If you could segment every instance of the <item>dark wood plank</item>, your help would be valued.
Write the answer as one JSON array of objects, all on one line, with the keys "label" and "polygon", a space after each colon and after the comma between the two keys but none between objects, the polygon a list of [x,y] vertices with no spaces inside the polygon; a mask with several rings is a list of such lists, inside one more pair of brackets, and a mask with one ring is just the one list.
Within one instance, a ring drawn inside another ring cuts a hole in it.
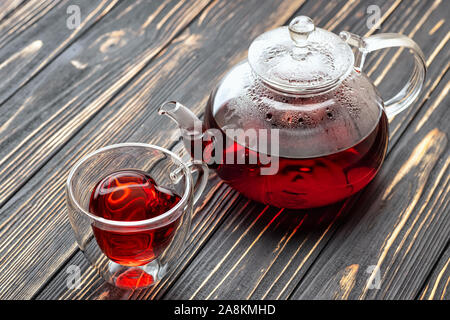
[{"label": "dark wood plank", "polygon": [[450,248],[447,244],[447,248],[437,264],[430,277],[427,281],[425,286],[420,296],[420,299],[425,300],[450,300]]},{"label": "dark wood plank", "polygon": [[[48,65],[82,34],[106,15],[113,8],[117,1],[98,0],[86,2],[81,0],[73,1],[42,1],[32,0],[25,3],[21,1],[5,2],[3,6],[13,11],[5,12],[5,18],[0,22],[0,77],[2,81],[2,87],[0,93],[0,105],[5,114],[0,119],[9,119],[10,112],[9,108],[2,106],[3,103]],[[66,12],[68,5],[78,5],[82,11],[79,27],[71,30],[65,25],[68,16]],[[16,104],[14,111],[18,109]],[[47,26],[54,26],[52,29]],[[13,10],[14,6],[18,7]],[[0,20],[2,15],[0,12]]]},{"label": "dark wood plank", "polygon": [[[22,185],[74,134],[135,76],[182,30],[196,17],[209,2],[204,0],[185,2],[172,1],[166,2],[121,2],[116,9],[55,60],[50,66],[38,74],[21,92],[8,101],[14,108],[15,102],[33,100],[21,109],[19,115],[6,125],[17,130],[3,130],[0,134],[4,134],[2,142],[14,149],[8,155],[3,157],[3,153],[10,150],[1,149],[0,172],[2,179],[0,197],[4,202]],[[23,259],[29,260],[25,251],[15,251],[16,244],[25,245],[24,237],[28,239],[28,244],[33,243],[47,248],[48,243],[38,241],[45,239],[44,234],[52,238],[56,219],[48,223],[46,211],[32,213],[28,206],[39,208],[54,189],[50,187],[45,195],[40,193],[39,200],[28,202],[23,198],[23,193],[18,197],[22,200],[12,200],[0,212],[0,269],[6,270]],[[38,250],[32,255],[48,268],[39,270],[38,263],[31,264],[26,263],[12,272],[18,277],[28,276],[29,281],[21,282],[7,272],[4,275],[6,280],[0,286],[0,297],[30,297],[45,281],[41,274],[53,272],[58,265],[54,265]],[[71,253],[55,243],[48,253],[55,260],[63,261]],[[89,65],[85,68],[73,67],[73,60]],[[9,253],[19,259],[15,262],[7,259]],[[54,209],[62,209],[53,203],[49,204]],[[60,168],[66,176],[68,167]],[[12,207],[19,209],[19,213],[11,211]],[[30,233],[25,231],[24,226],[31,228]],[[18,269],[25,269],[30,272],[26,274]],[[35,190],[39,192],[43,190],[41,185]],[[48,233],[42,233],[42,229],[46,229]],[[124,36],[115,36],[124,32]],[[38,248],[31,246],[31,251]]]},{"label": "dark wood plank", "polygon": [[[247,233],[241,244],[235,247],[236,236],[222,229],[218,230],[211,240],[164,298],[191,298],[226,299],[235,297],[244,298],[288,298],[331,238],[337,227],[341,224],[352,205],[351,203],[344,203],[347,208],[338,206],[321,210],[305,211],[306,218],[310,220],[310,225],[304,222],[295,230],[298,221],[268,209],[266,220],[255,221],[250,219],[242,224],[235,226],[237,234]],[[416,28],[422,28],[421,34],[428,33],[428,29],[433,20],[422,19],[425,8],[432,7],[432,3],[415,2],[415,7],[409,2],[400,4],[397,10],[402,13],[409,8],[408,14],[403,20],[395,13],[383,25],[383,29],[391,31],[406,30],[424,47],[426,55],[430,56],[435,48],[423,37],[417,38],[419,31],[413,32]],[[430,65],[430,73],[438,77],[448,65],[445,53],[434,67]],[[394,133],[398,136],[409,124],[406,119],[401,129]],[[281,234],[278,224],[291,225]],[[425,94],[419,104],[415,106],[416,112],[427,99]],[[419,24],[413,22],[403,29],[407,20],[422,20]],[[372,57],[368,63],[369,68],[378,62]],[[433,92],[434,87],[429,83],[425,92]],[[438,9],[431,12],[442,17],[443,13]],[[389,67],[389,59],[379,65]],[[351,28],[349,29],[358,33],[362,32]],[[292,223],[284,221],[290,218]],[[441,38],[446,35],[441,31]],[[270,227],[266,221],[271,221]],[[315,229],[309,226],[315,224]]]},{"label": "dark wood plank", "polygon": [[[8,83],[26,81],[36,73],[35,77],[24,85],[20,85],[20,90],[1,106],[0,125],[0,207],[57,151],[114,96],[144,68],[170,41],[197,16],[210,0],[198,0],[185,2],[160,0],[135,2],[122,1],[103,19],[97,22],[95,27],[80,35],[75,43],[71,44],[77,34],[69,32],[66,26],[66,5],[61,4],[50,14],[48,19],[42,19],[39,24],[17,38],[18,45],[30,44],[37,54],[36,58],[26,57],[22,62],[20,53],[10,61],[11,68],[20,68],[13,72],[6,66],[3,72],[13,78],[4,83],[3,88],[8,91]],[[116,1],[100,2],[102,6],[95,2],[81,2],[80,6],[83,16],[89,13],[83,24],[88,25],[109,11]],[[1,51],[6,56],[15,56],[9,51],[15,48],[10,43],[7,48]],[[38,47],[40,43],[50,48],[41,54]],[[26,75],[22,75],[21,68],[28,70]],[[47,62],[52,62],[49,66],[42,70]],[[54,29],[61,30],[55,34]],[[22,178],[16,179],[19,174]]]},{"label": "dark wood plank", "polygon": [[434,264],[438,260],[450,239],[449,191],[450,169],[449,126],[450,116],[448,91],[450,86],[450,76],[448,72],[433,94],[388,156],[376,180],[362,194],[346,220],[336,232],[334,238],[325,249],[293,295],[293,299],[413,299],[417,297]]},{"label": "dark wood plank", "polygon": [[[278,18],[273,17],[265,24],[246,29],[242,26],[233,26],[227,35],[238,35],[245,30],[250,30],[249,34],[224,42],[223,50],[211,52],[201,47],[205,43],[212,45],[219,32],[225,32],[226,28],[221,29],[224,25],[217,25],[206,35],[201,32],[194,32],[205,24],[211,27],[216,21],[213,16],[221,17],[219,8],[215,6],[206,11],[198,26],[194,25],[159,57],[157,62],[140,75],[135,83],[108,104],[110,110],[102,110],[96,118],[72,140],[12,199],[22,203],[22,207],[12,204],[8,206],[12,212],[20,212],[27,209],[34,218],[39,210],[46,211],[38,217],[57,220],[52,223],[54,234],[61,234],[57,240],[64,246],[68,245],[70,254],[74,252],[73,239],[69,239],[68,225],[63,214],[64,208],[61,186],[67,169],[82,155],[89,151],[109,143],[134,139],[136,141],[154,142],[167,146],[172,145],[167,140],[168,133],[157,132],[163,126],[171,126],[166,121],[153,118],[154,107],[167,98],[173,97],[195,106],[195,111],[200,112],[207,96],[213,85],[229,67],[245,56],[245,50],[253,37],[274,24],[283,24],[294,11],[287,11],[282,7],[285,11],[273,11]],[[107,286],[97,287],[101,282],[91,270],[87,273],[80,291],[65,291],[65,268],[61,267],[60,271],[54,279],[57,283],[53,282],[48,288],[61,290],[54,295],[44,289],[40,297],[60,297],[60,293],[65,298],[75,297],[82,298],[108,298],[112,292]],[[217,213],[210,215],[207,210],[201,210],[197,213],[201,216],[204,222],[198,230],[198,234],[203,233],[200,240],[194,240],[201,248],[223,222],[223,218],[216,219]],[[256,218],[258,213],[254,207],[259,205],[248,203],[240,197],[232,201],[237,194],[220,192],[221,203],[236,202],[246,210],[252,211]],[[308,266],[322,248],[322,243],[327,242],[329,232],[334,230],[330,229],[320,243],[314,242],[308,249],[300,248],[302,255],[304,249],[312,252],[307,256],[300,257],[300,262],[305,260],[304,268]],[[144,298],[159,296],[172,281],[173,279],[155,289],[135,294],[131,297]],[[445,65],[439,53],[431,65],[431,74],[435,76],[440,74]],[[291,250],[291,264],[294,274],[299,264],[294,254],[298,246]],[[262,13],[266,6],[255,11],[242,10],[243,14],[261,14],[261,21],[266,21]],[[245,220],[246,213],[236,214],[232,208],[224,208],[222,212],[233,214]],[[278,213],[267,209],[262,216],[274,217]],[[68,263],[83,261],[82,257],[77,253]],[[184,256],[189,263],[198,251],[191,254],[187,248],[188,254]],[[276,290],[273,296],[282,289],[283,278],[279,283],[275,283]],[[329,5],[316,4],[318,11],[323,12]],[[30,205],[45,195],[46,199],[39,205]],[[275,221],[262,236],[266,241],[271,229]],[[22,225],[26,231],[31,224],[29,220]],[[166,81],[157,81],[153,79],[162,75]],[[235,21],[244,21],[244,16],[237,16]],[[114,130],[115,137],[110,137],[111,128],[119,128]],[[430,85],[427,89],[431,93],[435,89]],[[285,16],[279,17],[279,12],[287,12]],[[44,234],[38,242],[50,236]],[[329,17],[336,20],[336,12]],[[245,269],[239,269],[240,273],[245,273]],[[66,260],[71,255],[63,255]],[[150,101],[152,108],[146,106]],[[54,206],[50,209],[48,203]],[[427,49],[435,48],[430,45]],[[295,282],[290,284],[295,287]],[[265,208],[259,207],[260,211]]]},{"label": "dark wood plank", "polygon": [[[169,47],[161,58],[162,70],[163,75],[166,71],[171,77],[165,82],[159,83],[144,92],[141,84],[137,84],[137,88],[130,88],[130,92],[122,99],[116,99],[118,104],[125,104],[130,112],[142,114],[146,124],[139,123],[137,119],[132,119],[132,123],[120,122],[127,131],[120,130],[115,138],[124,141],[127,137],[124,132],[132,132],[138,128],[131,137],[140,141],[148,141],[170,147],[171,142],[167,140],[168,133],[159,129],[163,127],[175,128],[164,119],[158,118],[153,115],[149,117],[146,110],[141,111],[153,93],[153,99],[149,101],[154,107],[169,97],[179,99],[192,106],[197,113],[202,112],[207,97],[210,91],[227,69],[245,56],[245,51],[253,38],[274,24],[278,25],[285,23],[294,12],[294,4],[290,4],[287,9],[280,6],[276,3],[268,4],[264,7],[259,7],[250,2],[238,7],[223,6],[228,10],[236,12],[230,21],[223,21],[224,25],[215,26],[216,21],[222,21],[214,16],[229,15],[225,12],[221,12],[220,8],[212,8],[205,13],[202,24],[194,25],[188,30],[186,35],[181,35],[182,43]],[[63,285],[65,277],[64,268],[55,279],[58,284],[49,285],[50,291],[60,288],[60,292],[54,295],[46,290],[38,297],[58,297],[62,291],[64,298],[73,297],[82,298],[110,297],[116,291],[107,286],[97,287],[100,283],[91,269],[85,268],[86,275],[81,295],[77,292],[68,292]],[[300,9],[301,14],[311,14],[319,24],[336,21],[343,21],[345,17],[336,18],[336,12],[345,12],[348,8],[344,7],[345,3],[340,2],[341,6],[336,7],[336,2],[324,5],[316,2],[305,6]],[[222,223],[223,219],[216,221],[210,219],[209,212],[201,210],[201,215],[205,215],[209,222],[201,227],[201,232],[207,235],[199,240],[194,239],[196,249],[191,251],[190,246],[182,260],[186,262],[181,269],[189,262],[214,231],[213,227]],[[137,293],[132,297],[143,298],[159,296],[172,281],[172,279],[153,290]],[[240,205],[250,212],[264,208],[259,205],[247,203],[246,199],[240,199]],[[232,192],[224,194],[222,199],[216,201],[234,204],[236,194]],[[238,29],[242,24],[237,21],[248,19],[248,17],[261,22],[249,28],[248,25]],[[128,96],[136,96],[145,103],[137,102],[130,105],[126,100]],[[193,40],[199,38],[205,40],[193,47],[183,48]],[[154,70],[141,79],[147,85],[154,75]],[[220,50],[206,51],[202,48],[216,48],[218,43],[223,44]],[[198,62],[193,66],[185,63],[191,61],[193,55]],[[226,208],[224,215],[236,215],[230,209]],[[98,147],[90,139],[89,149]],[[273,12],[269,20],[263,18],[268,12]],[[214,186],[219,180],[213,179],[209,186]],[[217,40],[216,33],[220,30],[222,38]],[[366,8],[359,7],[359,12]],[[248,33],[241,34],[247,29]],[[242,34],[242,38],[235,38]],[[97,292],[91,290],[98,288]],[[131,127],[134,122],[138,123]],[[108,120],[103,116],[104,121]],[[105,138],[101,137],[97,141]],[[72,264],[72,259],[68,264]]]},{"label": "dark wood plank", "polygon": [[0,22],[4,19],[10,15],[28,0],[11,0],[9,1],[5,1],[1,3],[0,4]]}]

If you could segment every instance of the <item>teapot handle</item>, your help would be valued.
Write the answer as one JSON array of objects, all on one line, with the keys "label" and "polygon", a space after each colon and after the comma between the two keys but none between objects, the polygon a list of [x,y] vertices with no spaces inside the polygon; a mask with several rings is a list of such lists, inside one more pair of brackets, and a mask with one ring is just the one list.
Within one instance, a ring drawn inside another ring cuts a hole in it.
[{"label": "teapot handle", "polygon": [[[198,172],[198,176],[194,184],[193,189],[193,206],[197,203],[205,188],[207,184],[208,180],[208,175],[209,171],[208,166],[204,162],[196,160],[187,163],[186,165],[189,169],[192,175],[193,173]],[[174,183],[178,183],[182,177],[182,172],[183,167],[179,166],[175,171],[170,172],[170,177]]]},{"label": "teapot handle", "polygon": [[195,205],[198,201],[204,190],[207,184],[208,180],[208,176],[209,170],[207,165],[201,161],[193,160],[186,165],[191,169],[191,173],[198,172],[198,176],[194,186],[194,192],[193,205]]},{"label": "teapot handle", "polygon": [[355,59],[355,69],[359,72],[361,72],[367,53],[380,49],[396,47],[405,47],[410,49],[414,56],[414,68],[410,77],[405,85],[396,95],[385,102],[385,109],[388,117],[394,116],[408,107],[413,103],[420,93],[425,82],[426,68],[426,64],[423,52],[417,44],[411,39],[403,35],[396,33],[384,33],[375,35],[368,37],[362,37],[348,32],[344,31],[340,33],[340,37],[350,44],[358,49]]}]

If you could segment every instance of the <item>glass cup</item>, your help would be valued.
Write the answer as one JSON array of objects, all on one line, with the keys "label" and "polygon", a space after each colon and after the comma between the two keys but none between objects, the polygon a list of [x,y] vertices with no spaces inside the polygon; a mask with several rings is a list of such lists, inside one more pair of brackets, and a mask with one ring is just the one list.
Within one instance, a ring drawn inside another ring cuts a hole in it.
[{"label": "glass cup", "polygon": [[[179,256],[189,234],[193,206],[205,188],[208,177],[208,168],[200,162],[196,161],[185,163],[173,152],[157,146],[140,143],[124,143],[105,147],[89,154],[78,161],[70,171],[66,185],[66,197],[69,217],[78,245],[91,265],[100,273],[105,280],[121,288],[130,289],[149,287],[164,277]],[[182,198],[171,209],[151,219],[135,221],[119,221],[102,218],[89,212],[89,204],[92,191],[98,182],[113,172],[132,169],[147,173],[155,180],[157,185],[173,191]],[[115,256],[132,256],[139,253],[142,259],[137,263],[122,263]],[[199,173],[194,184],[193,172]]]}]

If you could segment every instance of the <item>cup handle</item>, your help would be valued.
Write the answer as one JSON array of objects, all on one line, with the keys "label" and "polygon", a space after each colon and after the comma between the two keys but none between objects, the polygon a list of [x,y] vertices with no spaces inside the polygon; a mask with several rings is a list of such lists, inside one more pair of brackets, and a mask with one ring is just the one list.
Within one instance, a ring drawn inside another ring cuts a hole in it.
[{"label": "cup handle", "polygon": [[423,52],[417,44],[411,39],[403,35],[395,33],[384,33],[375,35],[368,37],[363,37],[344,31],[340,33],[340,37],[349,44],[356,47],[358,50],[355,56],[355,70],[361,72],[367,53],[380,49],[396,47],[404,47],[410,49],[414,57],[414,67],[411,76],[403,88],[395,95],[384,103],[386,112],[389,118],[408,108],[413,103],[420,93],[425,82],[426,70],[426,63]]},{"label": "cup handle", "polygon": [[198,176],[193,188],[194,195],[193,200],[193,205],[195,205],[199,199],[205,188],[208,181],[208,177],[209,171],[208,166],[203,162],[198,160],[194,160],[188,163],[187,162],[187,167],[190,169],[191,173],[198,172]]}]

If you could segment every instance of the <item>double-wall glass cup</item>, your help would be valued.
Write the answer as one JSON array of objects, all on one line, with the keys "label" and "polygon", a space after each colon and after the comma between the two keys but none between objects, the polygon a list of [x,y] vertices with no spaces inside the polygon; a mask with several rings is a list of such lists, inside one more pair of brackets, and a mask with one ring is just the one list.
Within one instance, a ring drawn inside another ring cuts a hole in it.
[{"label": "double-wall glass cup", "polygon": [[[148,287],[160,280],[166,275],[179,257],[189,234],[193,206],[203,191],[207,182],[208,170],[206,166],[197,162],[184,163],[177,155],[161,147],[140,143],[124,143],[105,147],[87,155],[77,162],[70,172],[67,180],[66,191],[68,214],[78,245],[87,259],[106,281],[122,288],[133,289]],[[180,197],[179,201],[171,208],[159,215],[146,220],[130,221],[108,220],[89,211],[92,192],[98,183],[108,175],[123,170],[135,170],[147,174],[154,179],[157,185],[173,191]],[[193,172],[197,172],[196,182],[194,182]],[[129,258],[139,256],[139,261]]]}]

